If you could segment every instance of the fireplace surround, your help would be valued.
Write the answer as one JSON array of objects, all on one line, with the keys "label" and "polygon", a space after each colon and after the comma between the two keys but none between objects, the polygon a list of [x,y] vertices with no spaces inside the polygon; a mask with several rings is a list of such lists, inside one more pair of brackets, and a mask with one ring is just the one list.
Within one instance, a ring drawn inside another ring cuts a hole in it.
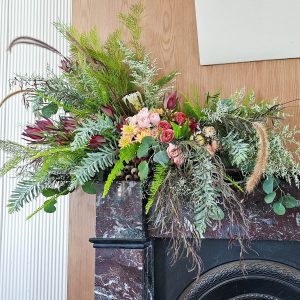
[{"label": "fireplace surround", "polygon": [[[229,240],[228,233],[228,227],[225,221],[221,229],[211,228],[207,233],[199,251],[203,261],[203,272],[199,279],[195,279],[196,271],[189,271],[190,265],[189,260],[184,256],[172,266],[167,249],[170,241],[169,237],[161,237],[152,232],[147,230],[143,208],[140,184],[136,182],[118,182],[113,185],[109,194],[105,199],[101,199],[102,184],[99,184],[99,192],[97,196],[96,213],[96,237],[90,239],[94,246],[96,252],[95,271],[95,300],[118,299],[138,299],[172,300],[176,299],[231,300],[257,299],[282,300],[293,300],[300,299],[300,245],[299,216],[297,209],[291,210],[285,216],[279,217],[270,212],[268,207],[261,208],[263,195],[259,190],[247,200],[246,210],[251,222],[251,236],[253,240],[250,244],[242,260],[240,260],[240,248]],[[293,189],[292,194],[299,194],[298,189]]]}]

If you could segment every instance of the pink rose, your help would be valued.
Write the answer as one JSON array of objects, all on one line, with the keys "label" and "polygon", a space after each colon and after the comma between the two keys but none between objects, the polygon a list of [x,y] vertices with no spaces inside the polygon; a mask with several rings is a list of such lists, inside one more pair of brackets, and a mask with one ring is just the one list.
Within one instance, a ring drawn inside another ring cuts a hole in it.
[{"label": "pink rose", "polygon": [[152,124],[152,125],[157,126],[160,121],[160,117],[158,113],[152,113],[154,112],[150,113],[149,118],[149,119]]},{"label": "pink rose", "polygon": [[140,112],[136,115],[137,119],[138,126],[141,128],[149,128],[151,125],[149,118],[149,113],[148,108],[142,108]]},{"label": "pink rose", "polygon": [[171,129],[165,129],[167,130],[163,130],[160,136],[160,141],[164,143],[167,143],[173,140],[174,138],[174,131]]},{"label": "pink rose", "polygon": [[184,113],[182,112],[177,112],[175,115],[175,120],[177,124],[181,125],[185,123],[186,121],[186,117]]},{"label": "pink rose", "polygon": [[184,163],[184,159],[182,155],[178,155],[178,156],[174,158],[173,162],[178,166],[180,166]]},{"label": "pink rose", "polygon": [[139,117],[142,118],[148,118],[149,116],[149,112],[148,108],[142,108],[137,115],[138,119]]},{"label": "pink rose", "polygon": [[184,158],[182,154],[182,152],[180,148],[171,143],[169,143],[169,145],[166,151],[168,156],[171,160],[172,162],[178,166],[182,165],[184,162]]},{"label": "pink rose", "polygon": [[164,121],[160,121],[158,124],[158,130],[164,130],[171,129],[171,126],[168,122],[163,120]]}]

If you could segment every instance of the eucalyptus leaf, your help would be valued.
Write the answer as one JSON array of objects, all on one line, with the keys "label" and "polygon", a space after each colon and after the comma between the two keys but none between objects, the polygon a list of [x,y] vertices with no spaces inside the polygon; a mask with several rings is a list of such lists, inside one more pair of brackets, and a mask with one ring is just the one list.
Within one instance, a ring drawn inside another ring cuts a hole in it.
[{"label": "eucalyptus leaf", "polygon": [[83,191],[87,193],[88,194],[97,194],[97,186],[95,182],[91,181],[89,181],[85,182],[82,186]]},{"label": "eucalyptus leaf", "polygon": [[158,152],[153,156],[153,161],[160,164],[160,165],[164,166],[169,162],[169,158],[166,152],[167,151],[162,150]]},{"label": "eucalyptus leaf", "polygon": [[43,117],[48,118],[52,117],[51,116],[56,114],[58,110],[58,108],[57,104],[53,103],[51,103],[43,107],[41,112],[43,116]]},{"label": "eucalyptus leaf", "polygon": [[284,206],[281,202],[277,202],[273,204],[273,211],[278,215],[284,215],[286,211],[285,207]]},{"label": "eucalyptus leaf", "polygon": [[59,193],[59,191],[57,189],[47,188],[42,191],[42,195],[46,197],[51,197]]},{"label": "eucalyptus leaf", "polygon": [[137,151],[137,157],[140,158],[145,157],[147,156],[150,149],[150,145],[148,143],[144,142],[142,142],[139,147]]},{"label": "eucalyptus leaf", "polygon": [[284,195],[286,196],[283,196],[279,199],[286,208],[295,208],[297,205],[297,199],[296,199],[292,196],[288,195]]},{"label": "eucalyptus leaf", "polygon": [[272,176],[268,176],[263,183],[263,189],[266,194],[269,194],[273,192],[274,184],[274,178]]},{"label": "eucalyptus leaf", "polygon": [[57,202],[56,200],[50,200],[49,202],[45,203],[44,207],[44,211],[47,213],[54,213],[56,211],[56,207],[54,206],[58,203]]},{"label": "eucalyptus leaf", "polygon": [[273,202],[276,196],[276,192],[272,192],[268,194],[264,197],[264,201],[269,204]]},{"label": "eucalyptus leaf", "polygon": [[139,175],[139,176],[142,181],[145,180],[148,176],[149,170],[149,166],[147,162],[148,161],[144,161],[142,162],[138,165]]}]

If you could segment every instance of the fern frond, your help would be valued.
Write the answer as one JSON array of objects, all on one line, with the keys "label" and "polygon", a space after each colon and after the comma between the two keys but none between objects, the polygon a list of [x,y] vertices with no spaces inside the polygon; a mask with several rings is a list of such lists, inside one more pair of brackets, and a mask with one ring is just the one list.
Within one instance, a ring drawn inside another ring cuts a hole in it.
[{"label": "fern frond", "polygon": [[0,169],[0,176],[3,176],[16,167],[23,161],[24,157],[21,155],[15,155],[7,161]]},{"label": "fern frond", "polygon": [[103,192],[102,197],[103,198],[106,196],[109,191],[110,187],[113,182],[120,174],[120,173],[124,168],[124,162],[129,163],[132,159],[136,157],[136,155],[139,145],[139,143],[133,143],[121,149],[119,155],[119,159],[115,164],[108,177],[105,183]]},{"label": "fern frond", "polygon": [[130,44],[134,50],[136,55],[136,59],[141,59],[143,57],[144,53],[144,48],[141,43],[140,41],[142,30],[140,22],[141,20],[141,16],[144,10],[143,6],[140,1],[139,3],[135,4],[130,7],[130,12],[127,14],[120,13],[120,19],[121,21],[125,26],[131,34],[132,40],[131,38]]},{"label": "fern frond", "polygon": [[228,152],[231,163],[236,166],[239,167],[246,161],[247,161],[249,154],[249,144],[245,142],[242,138],[240,138],[236,132],[229,132],[227,136],[225,136],[222,140],[222,146],[224,150]]},{"label": "fern frond", "polygon": [[81,165],[76,168],[73,172],[75,176],[78,183],[82,185],[86,182],[92,178],[98,173],[110,167],[114,164],[116,155],[115,150],[112,146],[105,145],[99,148],[97,152],[92,152],[87,154],[87,157],[83,158],[81,162]]},{"label": "fern frond", "polygon": [[32,201],[36,199],[36,198],[41,192],[43,187],[42,183],[31,180],[22,180],[17,183],[17,185],[15,189],[12,193],[9,200],[7,205],[9,213],[13,213],[19,211],[24,205],[24,204]]},{"label": "fern frond", "polygon": [[156,164],[155,167],[154,175],[151,184],[149,195],[147,203],[145,207],[146,214],[148,214],[148,213],[150,209],[153,204],[155,197],[160,187],[163,183],[165,179],[166,175],[166,168],[159,164]]},{"label": "fern frond", "polygon": [[6,140],[8,141],[0,140],[0,150],[2,150],[7,153],[17,155],[28,155],[35,154],[36,152],[36,150],[35,150],[30,147],[22,145],[12,141]]},{"label": "fern frond", "polygon": [[77,150],[77,149],[87,145],[91,137],[98,134],[112,137],[115,132],[116,128],[112,121],[109,117],[105,117],[99,114],[97,119],[96,121],[89,119],[85,120],[82,124],[80,128],[78,128],[74,131],[76,135],[75,134],[74,140],[71,144],[71,147],[73,151]]}]

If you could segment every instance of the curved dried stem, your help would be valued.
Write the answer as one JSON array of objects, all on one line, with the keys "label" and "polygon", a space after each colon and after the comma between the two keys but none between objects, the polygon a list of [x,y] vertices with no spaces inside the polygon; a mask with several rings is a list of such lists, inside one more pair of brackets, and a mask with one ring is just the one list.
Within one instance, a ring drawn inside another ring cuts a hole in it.
[{"label": "curved dried stem", "polygon": [[21,93],[26,93],[34,91],[30,89],[26,89],[24,90],[18,90],[13,92],[9,94],[3,99],[2,100],[0,103],[0,109],[4,103],[9,99],[14,96]]}]

